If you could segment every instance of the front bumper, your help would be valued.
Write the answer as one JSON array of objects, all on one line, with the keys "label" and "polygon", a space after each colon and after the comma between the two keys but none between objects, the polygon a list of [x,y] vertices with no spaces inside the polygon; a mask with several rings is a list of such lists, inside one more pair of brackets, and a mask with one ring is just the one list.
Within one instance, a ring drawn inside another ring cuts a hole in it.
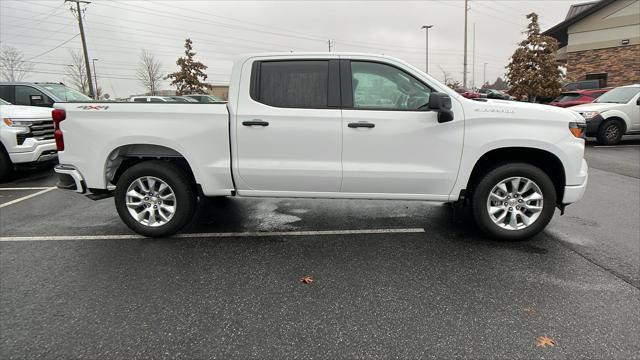
[{"label": "front bumper", "polygon": [[25,147],[17,147],[11,150],[17,150],[20,152],[15,152],[9,151],[9,156],[13,164],[41,163],[57,159],[57,155],[55,142],[51,141],[47,141],[43,142],[32,144],[27,150]]},{"label": "front bumper", "polygon": [[587,120],[587,122],[586,135],[590,137],[596,136],[599,130],[600,126],[604,120],[602,116],[598,115],[594,117]]},{"label": "front bumper", "polygon": [[82,175],[74,166],[68,165],[58,164],[54,169],[58,176],[58,183],[55,185],[59,188],[69,190],[74,190],[74,191],[82,194],[87,191],[86,185],[84,179]]},{"label": "front bumper", "polygon": [[565,205],[577,202],[582,198],[586,190],[588,181],[588,167],[586,161],[583,159],[582,167],[580,172],[581,176],[584,176],[582,184],[576,185],[565,186],[564,191],[564,195],[562,200],[562,204]]}]

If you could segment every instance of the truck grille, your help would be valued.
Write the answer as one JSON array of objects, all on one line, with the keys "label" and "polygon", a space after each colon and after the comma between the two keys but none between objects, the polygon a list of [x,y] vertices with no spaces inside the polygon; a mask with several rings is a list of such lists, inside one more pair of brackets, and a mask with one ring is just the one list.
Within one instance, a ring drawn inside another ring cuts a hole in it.
[{"label": "truck grille", "polygon": [[27,138],[34,138],[37,140],[43,140],[54,139],[54,133],[53,122],[54,121],[50,120],[33,121],[28,127],[29,131],[28,133],[22,133],[17,135],[17,141],[18,145],[22,145]]}]

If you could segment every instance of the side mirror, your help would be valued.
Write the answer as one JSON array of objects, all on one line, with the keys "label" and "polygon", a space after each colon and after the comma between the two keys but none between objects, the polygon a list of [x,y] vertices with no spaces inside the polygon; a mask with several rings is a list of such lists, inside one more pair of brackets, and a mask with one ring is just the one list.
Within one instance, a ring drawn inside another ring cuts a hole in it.
[{"label": "side mirror", "polygon": [[434,111],[438,112],[438,122],[441,123],[452,121],[454,119],[454,115],[451,110],[452,106],[451,99],[447,94],[435,92],[430,94],[428,109]]},{"label": "side mirror", "polygon": [[639,96],[636,102],[637,105],[640,105],[640,98]]}]

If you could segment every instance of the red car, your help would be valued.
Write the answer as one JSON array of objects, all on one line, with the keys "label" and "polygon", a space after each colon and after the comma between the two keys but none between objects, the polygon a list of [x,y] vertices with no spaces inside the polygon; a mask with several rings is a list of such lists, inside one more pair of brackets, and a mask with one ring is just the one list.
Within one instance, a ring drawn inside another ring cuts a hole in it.
[{"label": "red car", "polygon": [[455,91],[462,95],[464,97],[470,99],[474,99],[481,98],[481,94],[480,93],[469,90],[462,88],[456,88]]},{"label": "red car", "polygon": [[559,96],[548,104],[551,105],[561,107],[569,107],[582,104],[590,103],[603,94],[610,90],[610,88],[605,88],[601,89],[579,90],[564,92]]}]

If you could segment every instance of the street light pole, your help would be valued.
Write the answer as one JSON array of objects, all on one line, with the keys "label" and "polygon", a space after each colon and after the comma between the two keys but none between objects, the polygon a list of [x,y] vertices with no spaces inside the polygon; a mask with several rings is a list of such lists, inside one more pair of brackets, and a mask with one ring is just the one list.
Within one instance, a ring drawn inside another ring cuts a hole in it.
[{"label": "street light pole", "polygon": [[95,65],[95,61],[97,61],[100,59],[94,58],[92,59],[93,69],[93,73],[95,81],[95,99],[98,100],[99,100],[98,87],[97,74]]},{"label": "street light pole", "polygon": [[428,53],[429,45],[428,47],[429,41],[428,43],[429,35],[429,29],[433,27],[435,25],[425,25],[421,28],[426,30],[426,57],[425,61],[426,65],[425,69],[426,73],[428,73],[429,65],[429,57]]},{"label": "street light pole", "polygon": [[484,70],[483,74],[484,72],[483,79],[483,87],[486,83],[486,67],[488,63],[485,62],[484,65]]}]

